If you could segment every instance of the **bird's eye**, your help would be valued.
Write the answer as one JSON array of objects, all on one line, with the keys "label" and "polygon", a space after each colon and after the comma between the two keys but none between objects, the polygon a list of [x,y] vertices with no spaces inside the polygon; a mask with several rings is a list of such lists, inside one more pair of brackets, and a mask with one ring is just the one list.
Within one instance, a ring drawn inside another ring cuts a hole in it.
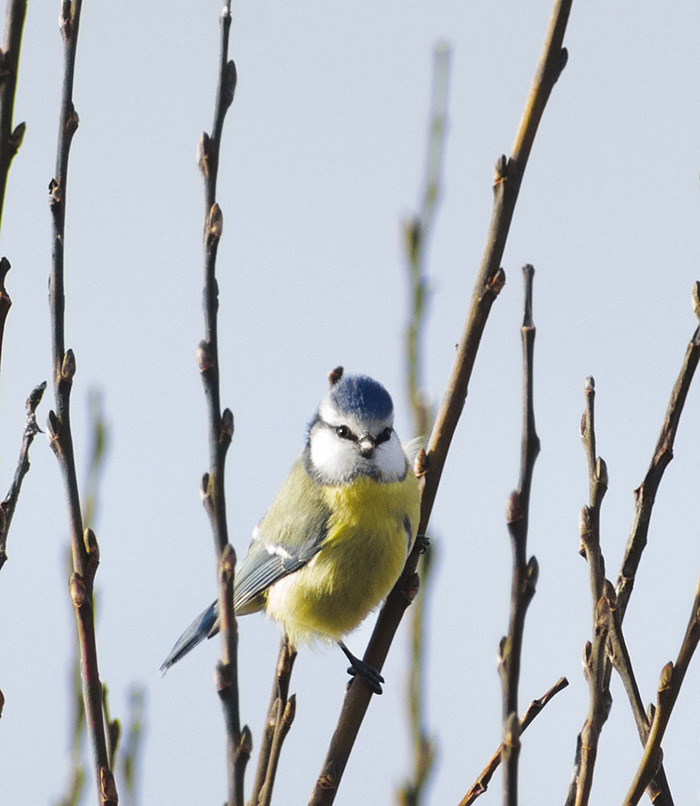
[{"label": "bird's eye", "polygon": [[352,431],[345,425],[341,425],[335,428],[336,435],[343,439],[348,439],[350,440],[354,438]]},{"label": "bird's eye", "polygon": [[392,431],[392,427],[387,427],[377,436],[376,440],[376,444],[380,444],[388,441],[391,437]]}]

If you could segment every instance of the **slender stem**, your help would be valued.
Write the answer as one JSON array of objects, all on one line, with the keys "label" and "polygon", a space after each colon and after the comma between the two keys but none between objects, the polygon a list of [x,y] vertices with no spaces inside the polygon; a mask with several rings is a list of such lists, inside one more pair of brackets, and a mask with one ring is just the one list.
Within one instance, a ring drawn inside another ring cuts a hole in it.
[{"label": "slender stem", "polygon": [[49,413],[49,429],[50,443],[58,459],[67,500],[73,570],[70,581],[70,593],[76,615],[80,653],[84,703],[99,803],[117,805],[117,791],[110,765],[103,720],[102,687],[99,675],[94,623],[93,592],[94,577],[99,563],[99,550],[94,533],[88,529],[84,533],[70,422],[70,394],[76,367],[73,351],[65,349],[64,312],[64,259],[68,164],[72,138],[78,126],[78,117],[73,104],[73,84],[82,0],[62,0],[59,22],[64,44],[64,65],[62,95],[59,120],[56,172],[49,186],[53,229],[52,270],[49,283],[52,326],[53,376],[56,410]]},{"label": "slender stem", "polygon": [[[421,458],[422,501],[419,533],[425,535],[449,447],[466,399],[471,374],[482,335],[492,305],[505,282],[505,276],[500,263],[530,150],[548,98],[566,62],[566,52],[562,44],[572,0],[555,0],[551,20],[533,86],[524,111],[510,160],[500,158],[494,189],[494,205],[490,227],[472,298],[450,378],[430,437],[427,454]],[[314,806],[332,803],[357,734],[372,695],[367,686],[351,686],[346,696],[333,737],[310,800]],[[421,548],[418,544],[409,557],[403,572],[382,608],[364,658],[380,671],[405,609],[416,595],[418,583],[415,571]]]},{"label": "slender stem", "polygon": [[670,662],[663,668],[657,691],[657,705],[652,721],[642,760],[624,802],[624,806],[633,806],[638,803],[650,781],[654,777],[662,756],[661,744],[690,662],[700,640],[700,579],[699,579],[688,625],[675,665]]},{"label": "slender stem", "polygon": [[[673,447],[685,401],[700,358],[700,326],[695,331],[687,347],[681,371],[674,386],[661,430],[647,474],[635,492],[636,504],[634,518],[617,581],[616,588],[621,621],[623,620],[626,609],[634,584],[636,574],[647,540],[652,511],[657,491],[666,468],[673,457]],[[697,283],[694,288],[695,296],[699,292]]]},{"label": "slender stem", "polygon": [[[622,680],[634,716],[642,746],[646,744],[650,726],[650,720],[645,710],[622,629],[616,599],[612,599],[611,616],[608,644],[608,659]],[[662,763],[647,787],[649,797],[654,806],[673,806],[673,799]]]},{"label": "slender stem", "polygon": [[5,499],[0,504],[0,570],[7,559],[6,549],[9,530],[12,520],[23,481],[30,467],[29,458],[29,450],[34,438],[40,431],[36,421],[36,409],[42,398],[46,385],[44,381],[33,390],[26,402],[26,409],[27,415],[21,448],[13,480]]},{"label": "slender stem", "polygon": [[[482,794],[487,791],[491,779],[502,760],[504,746],[502,742],[486,766],[470,789],[457,806],[470,806]],[[540,698],[532,701],[529,706],[519,724],[519,733],[522,734],[553,697],[569,685],[568,680],[563,676]]]},{"label": "slender stem", "polygon": [[[426,268],[428,243],[431,236],[436,207],[440,197],[441,170],[445,140],[451,49],[445,43],[439,43],[434,49],[433,77],[430,125],[423,199],[419,213],[405,224],[405,246],[411,293],[409,322],[406,330],[407,386],[413,421],[413,435],[420,440],[426,437],[433,413],[423,390],[423,348],[429,287]],[[426,590],[413,607],[410,623],[411,659],[408,674],[407,705],[412,745],[412,770],[397,792],[398,802],[404,806],[417,806],[421,802],[435,761],[435,742],[428,732],[425,722],[425,658],[424,635]],[[429,586],[434,547],[422,555],[419,568],[424,588]]]},{"label": "slender stem", "polygon": [[26,125],[21,122],[17,127],[13,127],[13,116],[18,74],[20,51],[27,6],[27,0],[9,0],[6,9],[5,26],[0,59],[0,222],[3,214],[8,174],[13,159],[21,145]]},{"label": "slender stem", "polygon": [[217,688],[222,703],[227,731],[228,801],[231,806],[242,806],[244,799],[243,778],[250,751],[249,730],[240,728],[237,655],[238,632],[233,609],[233,585],[236,557],[228,538],[224,484],[225,459],[233,434],[233,416],[229,408],[221,412],[220,393],[220,371],[217,328],[218,300],[218,286],[216,278],[216,259],[223,228],[223,216],[216,198],[216,190],[223,126],[226,113],[233,100],[236,83],[236,66],[228,58],[231,21],[231,0],[225,1],[220,17],[220,38],[219,69],[212,134],[203,133],[199,147],[199,165],[203,176],[205,208],[203,241],[204,247],[203,300],[205,339],[199,344],[199,365],[208,407],[210,465],[203,481],[203,501],[211,523],[219,572],[219,607],[222,642],[222,660],[217,667]]},{"label": "slender stem", "polygon": [[501,640],[499,669],[503,690],[503,734],[504,802],[505,806],[518,806],[518,764],[520,744],[518,713],[518,691],[525,617],[528,606],[534,596],[538,573],[538,565],[534,556],[527,560],[527,542],[529,503],[534,464],[541,447],[535,425],[533,391],[533,361],[536,330],[532,318],[532,287],[535,269],[528,264],[523,269],[525,280],[525,312],[521,332],[523,348],[523,384],[524,388],[521,463],[519,486],[510,496],[508,508],[508,529],[510,534],[513,557],[513,567],[508,635]]},{"label": "slender stem", "polygon": [[589,685],[589,702],[584,725],[577,738],[577,750],[571,782],[566,801],[568,805],[584,806],[588,801],[592,785],[599,737],[610,710],[611,700],[608,683],[605,679],[606,645],[611,622],[611,609],[614,592],[610,583],[606,585],[604,560],[600,544],[600,508],[608,486],[607,468],[603,459],[596,455],[595,416],[595,385],[593,377],[588,377],[585,383],[585,408],[581,423],[581,435],[588,465],[589,477],[589,503],[581,512],[579,527],[581,542],[580,553],[587,559],[591,589],[593,628],[593,641],[586,643],[584,654],[584,673]]},{"label": "slender stem", "polygon": [[[262,737],[255,780],[249,806],[257,806],[261,801],[263,788],[267,786],[270,797],[274,780],[274,772],[277,766],[277,760],[272,759],[275,737],[282,729],[281,724],[289,699],[289,685],[292,671],[297,652],[285,635],[281,640],[280,648],[265,726]],[[278,742],[277,753],[281,750],[281,742]]]}]

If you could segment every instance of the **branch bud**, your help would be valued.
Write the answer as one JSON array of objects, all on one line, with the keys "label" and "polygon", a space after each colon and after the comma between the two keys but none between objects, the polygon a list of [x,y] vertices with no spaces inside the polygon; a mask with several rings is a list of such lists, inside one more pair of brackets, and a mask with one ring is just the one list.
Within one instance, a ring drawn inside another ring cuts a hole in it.
[{"label": "branch bud", "polygon": [[294,720],[296,711],[296,695],[292,694],[289,698],[285,706],[282,719],[287,729],[291,726]]},{"label": "branch bud", "polygon": [[418,452],[414,460],[414,473],[419,480],[421,477],[425,476],[428,470],[428,455],[425,449],[421,448]]},{"label": "branch bud", "polygon": [[207,221],[205,236],[207,249],[208,253],[212,251],[217,247],[222,234],[223,228],[223,217],[221,209],[216,201],[210,209]]},{"label": "branch bud", "polygon": [[596,463],[596,473],[598,484],[607,491],[609,481],[608,476],[607,465],[605,461],[602,457],[598,457]]},{"label": "branch bud", "polygon": [[26,401],[25,408],[27,416],[33,415],[42,399],[46,386],[46,381],[43,381],[33,389]]},{"label": "branch bud", "polygon": [[505,179],[507,174],[508,161],[507,156],[503,154],[498,157],[494,166],[494,184],[497,184],[501,182]]},{"label": "branch bud", "polygon": [[222,430],[222,437],[226,439],[226,441],[230,443],[234,432],[234,416],[232,412],[229,408],[225,408],[222,414],[222,422],[221,426]]},{"label": "branch bud", "polygon": [[26,129],[26,122],[22,122],[15,127],[10,136],[8,144],[14,153],[18,151],[22,144]]},{"label": "branch bud", "polygon": [[4,287],[5,278],[11,267],[10,261],[4,256],[0,260],[0,290],[5,290]]},{"label": "branch bud", "polygon": [[223,96],[222,98],[225,110],[229,108],[233,101],[237,82],[237,70],[234,61],[230,60],[226,64],[224,76]]},{"label": "branch bud", "polygon": [[246,754],[249,757],[252,752],[253,743],[252,736],[249,726],[244,725],[241,732],[240,742],[239,747],[242,753]]},{"label": "branch bud", "polygon": [[236,558],[235,552],[231,544],[227,543],[222,554],[220,562],[220,569],[223,580],[227,583],[231,581],[235,572]]},{"label": "branch bud", "polygon": [[661,694],[670,690],[672,685],[674,666],[672,662],[668,662],[663,668],[660,677],[657,692]]},{"label": "branch bud", "polygon": [[197,164],[204,177],[207,178],[209,174],[209,161],[211,149],[211,140],[209,136],[206,132],[203,131],[198,142],[197,153]]},{"label": "branch bud", "polygon": [[64,380],[71,383],[76,373],[76,364],[74,352],[69,348],[64,354],[60,371],[60,380]]},{"label": "branch bud", "polygon": [[71,574],[69,585],[71,600],[76,608],[80,608],[87,600],[87,590],[82,576],[76,572]]},{"label": "branch bud", "polygon": [[207,340],[201,340],[197,349],[197,355],[198,365],[200,373],[204,373],[212,369],[214,364],[209,343]]},{"label": "branch bud", "polygon": [[694,311],[699,320],[700,318],[700,281],[696,281],[693,288],[692,297],[692,302]]}]

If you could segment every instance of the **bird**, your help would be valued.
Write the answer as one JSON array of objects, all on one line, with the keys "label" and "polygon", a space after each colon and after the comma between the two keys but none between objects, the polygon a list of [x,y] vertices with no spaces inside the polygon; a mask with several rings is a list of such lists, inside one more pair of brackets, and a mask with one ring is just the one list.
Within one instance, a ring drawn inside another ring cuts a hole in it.
[{"label": "bird", "polygon": [[[308,426],[305,446],[268,510],[253,531],[253,540],[236,571],[234,581],[234,609],[237,616],[263,611],[280,625],[292,647],[320,642],[336,642],[351,663],[348,673],[362,677],[374,693],[381,694],[383,678],[374,667],[353,655],[343,641],[388,594],[399,577],[416,540],[420,516],[420,494],[418,481],[394,427],[394,406],[390,395],[380,383],[365,375],[344,375],[342,366],[329,374],[331,384]],[[219,632],[218,602],[211,604],[183,633],[160,668],[162,674],[204,639]]]}]

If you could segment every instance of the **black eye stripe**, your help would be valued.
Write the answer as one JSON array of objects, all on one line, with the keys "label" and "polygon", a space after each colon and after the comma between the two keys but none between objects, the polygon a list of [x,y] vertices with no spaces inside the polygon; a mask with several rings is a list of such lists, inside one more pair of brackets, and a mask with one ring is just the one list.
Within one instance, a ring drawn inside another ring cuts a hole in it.
[{"label": "black eye stripe", "polygon": [[335,431],[338,437],[349,440],[353,441],[357,441],[357,437],[355,435],[348,427],[344,425],[340,425],[335,428]]},{"label": "black eye stripe", "polygon": [[390,427],[386,427],[377,437],[376,440],[376,444],[380,444],[386,442],[391,438],[392,430]]}]

